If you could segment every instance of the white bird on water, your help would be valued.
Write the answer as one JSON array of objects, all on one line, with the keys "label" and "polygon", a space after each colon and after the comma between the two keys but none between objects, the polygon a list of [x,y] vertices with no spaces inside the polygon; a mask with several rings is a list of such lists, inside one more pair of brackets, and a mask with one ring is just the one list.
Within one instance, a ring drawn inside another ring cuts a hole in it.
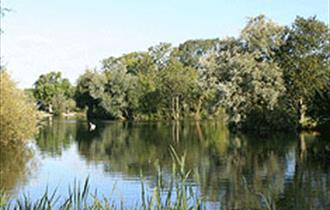
[{"label": "white bird on water", "polygon": [[96,125],[91,122],[89,122],[89,131],[92,131],[96,129]]}]

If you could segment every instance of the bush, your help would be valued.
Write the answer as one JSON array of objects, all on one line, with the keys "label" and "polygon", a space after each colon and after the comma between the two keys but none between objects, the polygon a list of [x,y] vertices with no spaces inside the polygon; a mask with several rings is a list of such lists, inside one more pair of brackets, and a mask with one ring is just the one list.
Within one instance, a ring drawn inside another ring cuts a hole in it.
[{"label": "bush", "polygon": [[11,79],[9,75],[5,70],[1,69],[0,72],[0,131],[0,145],[7,145],[14,144],[22,142],[33,134],[35,130],[36,120],[36,112],[35,107],[22,90],[19,90],[16,85]]}]

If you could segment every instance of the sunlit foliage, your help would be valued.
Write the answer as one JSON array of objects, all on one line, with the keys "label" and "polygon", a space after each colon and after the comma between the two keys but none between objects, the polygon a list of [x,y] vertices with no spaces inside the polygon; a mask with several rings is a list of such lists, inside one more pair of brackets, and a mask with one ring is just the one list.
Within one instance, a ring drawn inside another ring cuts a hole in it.
[{"label": "sunlit foliage", "polygon": [[1,93],[0,102],[0,145],[12,145],[19,144],[23,142],[33,134],[35,130],[36,120],[36,111],[33,102],[28,99],[22,90],[19,90],[16,86],[15,82],[11,79],[8,73],[4,69],[0,69],[0,95]]},{"label": "sunlit foliage", "polygon": [[50,73],[42,75],[38,78],[34,85],[34,95],[36,99],[41,110],[46,111],[50,113],[59,114],[73,110],[75,106],[75,102],[72,98],[74,92],[73,88],[68,79],[63,79],[60,72],[50,72]]},{"label": "sunlit foliage", "polygon": [[[313,17],[305,19],[300,17],[296,18],[291,27],[282,26],[261,15],[250,19],[237,38],[189,40],[175,47],[168,43],[161,43],[141,52],[133,52],[117,57],[110,57],[103,60],[101,69],[88,70],[78,79],[75,98],[79,108],[87,108],[89,117],[105,119],[136,120],[153,120],[193,118],[197,120],[205,118],[218,118],[226,115],[227,122],[234,128],[249,130],[292,130],[303,127],[315,128],[329,124],[328,96],[330,80],[330,70],[329,62],[330,56],[329,26]],[[48,87],[46,92],[51,96],[44,96],[46,104],[56,104],[56,101],[63,101],[65,93],[54,97],[52,92],[54,88]],[[59,79],[59,75],[55,75],[55,82]],[[43,75],[39,80],[44,79]]]}]

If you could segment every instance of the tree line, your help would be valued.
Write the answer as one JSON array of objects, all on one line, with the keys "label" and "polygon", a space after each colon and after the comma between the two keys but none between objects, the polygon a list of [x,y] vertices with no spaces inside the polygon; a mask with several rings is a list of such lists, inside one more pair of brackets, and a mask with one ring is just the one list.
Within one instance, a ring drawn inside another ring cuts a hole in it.
[{"label": "tree line", "polygon": [[110,57],[102,60],[102,69],[88,69],[78,78],[75,88],[57,72],[41,75],[34,85],[33,93],[39,104],[41,109],[58,113],[72,110],[77,108],[86,109],[88,118],[132,120],[152,120],[193,118],[198,119],[225,117],[230,127],[245,130],[261,130],[265,129],[288,130],[304,127],[310,128],[315,127],[329,126],[330,114],[330,41],[329,26],[315,17],[305,18],[298,16],[290,26],[282,26],[262,15],[249,19],[239,36],[220,39],[209,39],[189,40],[175,47],[168,43],[161,43],[142,52],[133,52],[117,57]]}]

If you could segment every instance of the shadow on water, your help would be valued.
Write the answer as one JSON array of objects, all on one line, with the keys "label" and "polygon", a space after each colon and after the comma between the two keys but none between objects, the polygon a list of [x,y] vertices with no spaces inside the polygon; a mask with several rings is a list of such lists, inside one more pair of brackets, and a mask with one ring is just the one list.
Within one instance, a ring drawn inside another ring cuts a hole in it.
[{"label": "shadow on water", "polygon": [[[158,172],[155,164],[159,165],[165,187],[172,167],[172,159],[169,152],[169,145],[172,145],[179,154],[186,152],[186,168],[194,170],[194,175],[190,179],[191,184],[199,187],[200,192],[208,202],[214,202],[229,209],[260,209],[260,199],[280,209],[328,209],[330,202],[330,165],[330,148],[328,136],[318,136],[306,133],[298,135],[278,134],[261,137],[230,133],[224,124],[219,122],[155,122],[151,123],[137,122],[97,122],[95,130],[89,131],[87,121],[72,121],[54,120],[40,132],[37,138],[37,146],[43,155],[60,156],[72,145],[76,145],[79,156],[89,164],[102,165],[105,176],[109,176],[113,173],[121,173],[126,180],[139,179],[141,169],[147,178],[147,184],[152,187],[156,185],[154,177],[156,177]],[[7,185],[7,190],[15,185],[15,181],[6,180],[1,182],[1,186]],[[9,156],[4,161],[9,165]],[[14,169],[6,169],[14,173]]]}]

